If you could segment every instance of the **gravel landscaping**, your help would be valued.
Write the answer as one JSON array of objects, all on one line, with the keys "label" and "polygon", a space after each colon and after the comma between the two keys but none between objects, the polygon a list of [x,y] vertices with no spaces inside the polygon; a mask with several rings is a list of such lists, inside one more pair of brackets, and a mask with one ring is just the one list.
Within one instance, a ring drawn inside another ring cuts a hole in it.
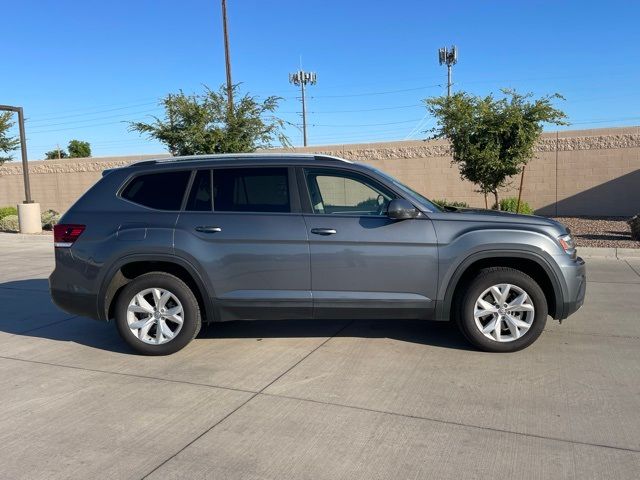
[{"label": "gravel landscaping", "polygon": [[640,248],[640,241],[635,241],[631,239],[630,226],[626,223],[627,217],[551,217],[570,228],[576,239],[578,246],[587,247],[606,247],[629,248]]}]

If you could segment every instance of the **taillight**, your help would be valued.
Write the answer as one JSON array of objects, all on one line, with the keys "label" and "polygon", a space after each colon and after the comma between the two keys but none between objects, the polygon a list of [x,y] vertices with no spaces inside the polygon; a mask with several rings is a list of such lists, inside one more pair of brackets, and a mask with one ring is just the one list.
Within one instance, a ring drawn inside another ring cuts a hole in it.
[{"label": "taillight", "polygon": [[57,247],[67,248],[72,246],[85,229],[85,225],[69,224],[56,224],[54,227],[54,246]]}]

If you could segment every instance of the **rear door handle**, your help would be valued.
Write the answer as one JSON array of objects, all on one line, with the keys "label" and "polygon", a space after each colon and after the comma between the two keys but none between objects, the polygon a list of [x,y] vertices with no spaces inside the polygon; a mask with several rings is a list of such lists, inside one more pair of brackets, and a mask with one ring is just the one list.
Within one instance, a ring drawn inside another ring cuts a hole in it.
[{"label": "rear door handle", "polygon": [[204,233],[217,233],[222,231],[222,228],[214,226],[198,226],[194,228],[196,231]]},{"label": "rear door handle", "polygon": [[311,233],[324,236],[336,234],[337,232],[335,229],[331,228],[313,228],[312,230],[311,228]]}]

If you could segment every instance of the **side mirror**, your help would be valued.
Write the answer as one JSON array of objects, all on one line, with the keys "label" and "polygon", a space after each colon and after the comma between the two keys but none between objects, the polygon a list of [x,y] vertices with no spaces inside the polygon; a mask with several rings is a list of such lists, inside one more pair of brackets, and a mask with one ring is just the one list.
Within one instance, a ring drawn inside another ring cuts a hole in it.
[{"label": "side mirror", "polygon": [[400,220],[409,219],[417,217],[419,213],[418,209],[413,206],[409,201],[400,198],[391,200],[388,206],[387,211],[387,216],[393,219]]}]

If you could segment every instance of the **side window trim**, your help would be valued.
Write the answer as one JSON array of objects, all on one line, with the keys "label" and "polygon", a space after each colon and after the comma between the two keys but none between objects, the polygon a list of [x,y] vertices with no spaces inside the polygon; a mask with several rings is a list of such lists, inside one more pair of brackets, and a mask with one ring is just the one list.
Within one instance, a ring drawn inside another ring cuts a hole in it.
[{"label": "side window trim", "polygon": [[[214,209],[213,186],[213,169],[210,167],[206,167],[202,168],[194,168],[185,193],[182,204],[181,208],[181,212],[198,213],[212,213]],[[199,211],[195,210],[187,210],[187,207],[192,188],[193,188],[197,174],[202,171],[208,171],[209,175],[209,186],[211,194],[210,205],[210,210],[208,211],[203,210]]]},{"label": "side window trim", "polygon": [[181,204],[180,211],[182,212],[186,211],[186,207],[195,178],[197,171],[196,169],[192,169],[190,177],[187,183],[187,186],[185,190]]},{"label": "side window trim", "polygon": [[216,211],[216,198],[214,194],[213,193],[213,177],[215,173],[211,167],[209,170],[209,187],[211,191],[211,211],[212,213]]},{"label": "side window trim", "polygon": [[288,166],[288,184],[289,188],[290,204],[291,214],[298,214],[302,213],[301,201],[301,197],[297,182],[296,171],[296,167]]},{"label": "side window trim", "polygon": [[371,188],[371,184],[376,187],[372,189],[378,189],[385,192],[389,192],[393,198],[402,198],[399,194],[392,189],[384,185],[379,181],[361,172],[349,169],[345,169],[330,167],[318,166],[320,167],[303,167],[299,168],[298,183],[300,189],[304,188],[306,195],[300,195],[301,198],[304,198],[304,207],[303,211],[307,214],[319,216],[344,217],[360,218],[383,217],[384,215],[373,216],[369,215],[330,213],[316,213],[313,207],[307,179],[308,172],[311,170],[322,170],[330,175],[334,174],[338,176],[344,176],[363,183]]},{"label": "side window trim", "polygon": [[301,205],[302,212],[305,214],[313,214],[313,210],[312,205],[310,199],[310,193],[308,190],[308,186],[306,182],[305,173],[305,167],[296,167],[296,178],[297,188]]}]

